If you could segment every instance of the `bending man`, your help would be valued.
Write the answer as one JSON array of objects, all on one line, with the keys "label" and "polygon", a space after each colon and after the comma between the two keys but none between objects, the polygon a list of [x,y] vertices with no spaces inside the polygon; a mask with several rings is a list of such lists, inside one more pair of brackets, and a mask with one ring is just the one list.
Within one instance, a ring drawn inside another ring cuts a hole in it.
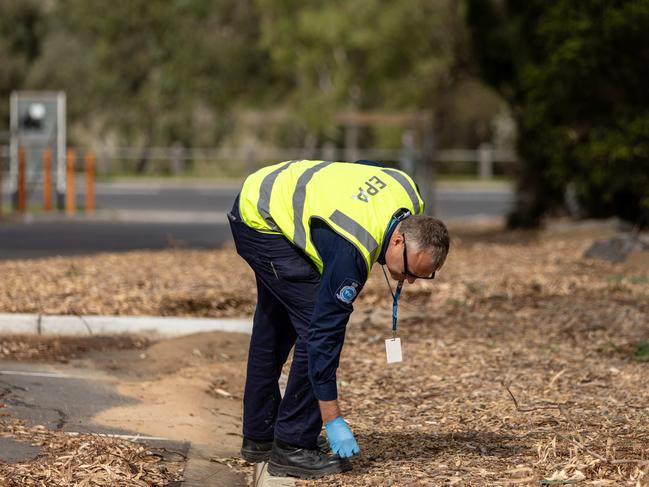
[{"label": "bending man", "polygon": [[[352,432],[342,417],[337,399],[336,372],[353,303],[365,284],[374,263],[385,264],[393,280],[412,283],[418,278],[431,279],[445,261],[449,245],[448,231],[441,221],[423,214],[424,204],[416,185],[406,173],[367,161],[353,163],[300,160],[285,162],[260,169],[247,178],[229,216],[237,251],[255,271],[258,297],[249,352],[244,401],[242,457],[252,462],[269,460],[270,474],[314,478],[351,469],[348,458],[361,452]],[[293,345],[294,355],[283,399],[278,384],[282,368]],[[328,440],[319,437],[324,422]],[[325,451],[327,440],[333,455]]]}]

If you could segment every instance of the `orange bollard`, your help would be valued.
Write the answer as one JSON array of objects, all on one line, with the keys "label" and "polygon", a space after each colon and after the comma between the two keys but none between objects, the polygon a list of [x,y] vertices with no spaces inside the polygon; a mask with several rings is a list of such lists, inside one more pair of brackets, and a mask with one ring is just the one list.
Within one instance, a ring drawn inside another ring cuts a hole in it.
[{"label": "orange bollard", "polygon": [[85,192],[85,210],[87,214],[92,214],[95,210],[95,155],[91,150],[87,150],[85,156],[86,189]]},{"label": "orange bollard", "polygon": [[18,174],[17,197],[17,211],[20,213],[26,213],[26,150],[22,146],[18,148]]},{"label": "orange bollard", "polygon": [[76,154],[73,149],[68,149],[66,159],[66,199],[65,212],[69,215],[74,215],[76,211],[75,177],[75,170]]},{"label": "orange bollard", "polygon": [[51,148],[45,148],[43,152],[43,210],[46,212],[51,212],[53,207],[52,202],[52,152]]}]

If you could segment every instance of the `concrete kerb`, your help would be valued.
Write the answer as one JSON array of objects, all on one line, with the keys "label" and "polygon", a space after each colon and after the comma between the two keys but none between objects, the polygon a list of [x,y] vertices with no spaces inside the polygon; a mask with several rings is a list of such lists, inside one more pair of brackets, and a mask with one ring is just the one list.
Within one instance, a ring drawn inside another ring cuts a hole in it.
[{"label": "concrete kerb", "polygon": [[270,475],[267,470],[267,462],[255,464],[255,468],[253,482],[253,487],[293,487],[296,483],[296,479],[291,477],[275,477]]},{"label": "concrete kerb", "polygon": [[10,335],[25,334],[68,336],[114,335],[127,334],[143,334],[164,337],[180,336],[203,332],[217,331],[246,333],[250,335],[252,328],[252,320],[248,318],[193,318],[138,316],[54,315],[22,314],[0,314],[0,334]]}]

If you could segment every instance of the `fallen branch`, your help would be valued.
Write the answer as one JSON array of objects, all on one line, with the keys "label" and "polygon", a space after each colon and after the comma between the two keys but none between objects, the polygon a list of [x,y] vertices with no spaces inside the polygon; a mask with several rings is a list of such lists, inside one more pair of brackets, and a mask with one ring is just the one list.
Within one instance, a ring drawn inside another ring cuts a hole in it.
[{"label": "fallen branch", "polygon": [[501,385],[506,389],[513,401],[515,406],[516,410],[520,412],[531,412],[536,410],[551,409],[556,409],[560,410],[564,404],[549,402],[546,404],[534,406],[525,407],[521,407],[513,394],[509,388],[504,381],[500,381]]},{"label": "fallen branch", "polygon": [[558,433],[555,434],[562,439],[570,442],[590,455],[596,458],[605,463],[610,463],[610,460],[590,450],[582,444],[573,439],[567,437]]}]

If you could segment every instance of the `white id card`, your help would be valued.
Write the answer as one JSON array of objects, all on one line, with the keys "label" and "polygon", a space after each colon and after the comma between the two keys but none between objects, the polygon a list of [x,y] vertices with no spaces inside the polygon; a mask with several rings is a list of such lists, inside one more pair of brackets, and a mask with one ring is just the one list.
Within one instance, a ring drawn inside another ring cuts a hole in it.
[{"label": "white id card", "polygon": [[388,364],[402,361],[402,354],[401,343],[400,338],[385,339],[387,362]]}]

